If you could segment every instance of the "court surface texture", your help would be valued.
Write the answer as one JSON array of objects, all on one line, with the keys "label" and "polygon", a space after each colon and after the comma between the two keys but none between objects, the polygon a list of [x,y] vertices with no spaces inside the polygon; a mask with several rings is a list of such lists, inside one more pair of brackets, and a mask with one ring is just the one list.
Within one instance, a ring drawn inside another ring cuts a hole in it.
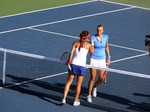
[{"label": "court surface texture", "polygon": [[[34,54],[49,57],[59,58],[63,52],[70,51],[72,43],[79,38],[79,35],[82,30],[88,30],[92,36],[96,33],[96,27],[99,23],[104,25],[104,33],[109,35],[109,44],[111,56],[111,63],[110,68],[127,72],[123,74],[122,73],[108,72],[108,79],[107,83],[101,84],[98,88],[98,96],[94,98],[92,103],[86,102],[88,87],[88,81],[90,77],[89,69],[87,69],[87,74],[83,82],[82,89],[80,97],[81,105],[77,107],[72,106],[74,98],[75,86],[75,81],[73,82],[67,98],[67,102],[65,105],[61,105],[61,101],[66,80],[68,75],[66,66],[62,64],[57,67],[57,63],[43,69],[50,70],[48,76],[42,76],[43,78],[36,76],[36,78],[42,78],[39,80],[34,80],[31,75],[28,79],[22,76],[13,76],[7,74],[7,76],[13,80],[14,84],[5,87],[5,86],[0,89],[0,112],[150,112],[150,58],[147,51],[147,48],[144,43],[145,35],[150,34],[150,9],[147,9],[134,6],[102,1],[89,1],[81,3],[63,6],[42,10],[4,17],[0,17],[0,47],[13,50]],[[15,85],[18,80],[32,80],[26,83]],[[22,67],[21,63],[18,69]],[[16,68],[14,72],[18,72]],[[132,75],[137,73],[137,76]]]}]

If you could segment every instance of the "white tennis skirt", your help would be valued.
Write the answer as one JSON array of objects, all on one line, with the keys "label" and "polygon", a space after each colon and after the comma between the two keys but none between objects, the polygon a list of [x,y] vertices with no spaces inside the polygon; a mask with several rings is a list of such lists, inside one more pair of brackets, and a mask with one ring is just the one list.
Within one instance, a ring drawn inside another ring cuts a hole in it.
[{"label": "white tennis skirt", "polygon": [[90,65],[102,68],[107,68],[106,64],[106,60],[104,59],[95,59],[91,58],[90,61]]}]

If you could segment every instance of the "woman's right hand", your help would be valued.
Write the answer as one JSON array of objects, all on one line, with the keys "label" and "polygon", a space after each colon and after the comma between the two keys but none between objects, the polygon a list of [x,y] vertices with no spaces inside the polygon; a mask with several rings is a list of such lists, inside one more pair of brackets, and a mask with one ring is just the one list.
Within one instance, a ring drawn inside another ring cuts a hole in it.
[{"label": "woman's right hand", "polygon": [[71,64],[71,60],[68,60],[66,64],[69,65]]}]

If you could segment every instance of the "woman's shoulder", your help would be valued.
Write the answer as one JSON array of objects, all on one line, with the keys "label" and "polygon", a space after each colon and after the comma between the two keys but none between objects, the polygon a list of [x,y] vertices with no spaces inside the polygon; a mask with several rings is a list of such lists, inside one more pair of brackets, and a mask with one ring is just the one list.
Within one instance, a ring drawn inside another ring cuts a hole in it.
[{"label": "woman's shoulder", "polygon": [[86,45],[91,45],[91,43],[89,42],[85,42]]},{"label": "woman's shoulder", "polygon": [[81,41],[77,40],[73,42],[73,44],[75,47],[79,47],[80,46],[80,42]]},{"label": "woman's shoulder", "polygon": [[96,39],[96,35],[97,37],[96,33],[95,35],[93,35],[88,39]]},{"label": "woman's shoulder", "polygon": [[103,37],[108,37],[108,35],[106,34],[102,34]]},{"label": "woman's shoulder", "polygon": [[90,36],[93,38],[94,38],[98,35],[96,34],[94,35]]},{"label": "woman's shoulder", "polygon": [[108,37],[108,35],[106,34],[101,34],[104,36]]},{"label": "woman's shoulder", "polygon": [[109,38],[107,34],[102,34],[103,38],[109,39],[107,38]]}]

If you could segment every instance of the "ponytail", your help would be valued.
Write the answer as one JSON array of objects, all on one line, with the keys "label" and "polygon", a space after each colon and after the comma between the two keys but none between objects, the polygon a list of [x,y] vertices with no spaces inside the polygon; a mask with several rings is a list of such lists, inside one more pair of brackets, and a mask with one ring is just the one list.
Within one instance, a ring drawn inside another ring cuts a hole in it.
[{"label": "ponytail", "polygon": [[80,35],[80,43],[79,50],[80,52],[80,48],[83,47],[83,43],[84,44],[86,39],[90,36],[89,32],[86,30],[85,30],[81,32]]}]

